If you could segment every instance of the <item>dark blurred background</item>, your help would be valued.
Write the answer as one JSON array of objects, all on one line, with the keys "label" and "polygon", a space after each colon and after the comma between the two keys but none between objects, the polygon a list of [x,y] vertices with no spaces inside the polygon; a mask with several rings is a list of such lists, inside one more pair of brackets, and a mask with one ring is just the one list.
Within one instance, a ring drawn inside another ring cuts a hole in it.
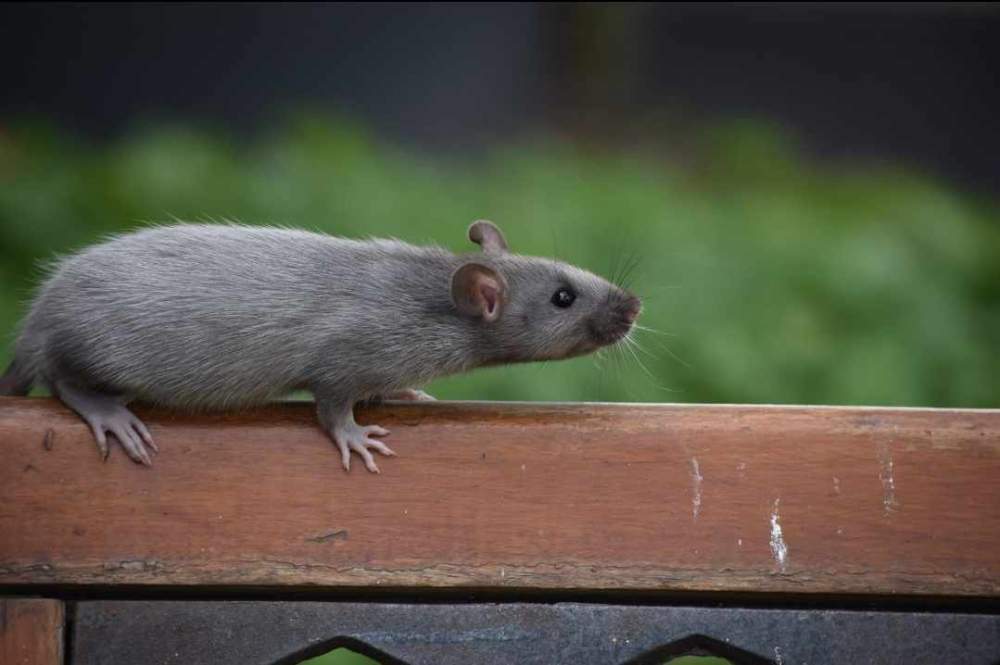
[{"label": "dark blurred background", "polygon": [[559,256],[605,274],[638,256],[634,287],[647,298],[642,353],[532,368],[499,369],[444,381],[432,388],[446,397],[694,401],[869,403],[996,407],[1000,370],[1000,217],[995,198],[1000,179],[1000,11],[991,4],[127,4],[10,4],[0,7],[0,279],[0,325],[11,332],[38,277],[38,261],[95,241],[102,234],[173,218],[278,222],[349,235],[390,235],[462,249],[465,224],[481,216],[502,224],[515,250]]},{"label": "dark blurred background", "polygon": [[513,133],[545,129],[598,139],[619,139],[664,121],[663,117],[752,115],[769,118],[791,129],[819,154],[899,160],[988,191],[1000,186],[1000,79],[1000,11],[988,3],[750,4],[249,4],[143,4],[37,5],[16,2],[0,9],[4,38],[0,44],[3,114],[35,114],[94,137],[113,137],[145,120],[190,119],[251,133],[282,111],[300,104],[321,104],[353,114],[391,137],[426,147],[464,148],[501,141]]}]

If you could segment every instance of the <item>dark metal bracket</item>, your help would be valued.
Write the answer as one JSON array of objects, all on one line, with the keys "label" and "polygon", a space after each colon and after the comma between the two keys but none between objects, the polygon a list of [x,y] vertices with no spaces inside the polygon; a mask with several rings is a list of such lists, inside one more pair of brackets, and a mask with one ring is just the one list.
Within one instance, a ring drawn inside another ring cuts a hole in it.
[{"label": "dark metal bracket", "polygon": [[389,665],[533,665],[659,665],[672,656],[690,653],[720,655],[739,665],[842,665],[850,663],[877,663],[881,665],[938,665],[945,663],[996,665],[1000,662],[1000,615],[984,614],[608,605],[579,603],[436,604],[236,601],[82,601],[75,604],[71,665],[184,663],[188,665],[291,665],[342,645]]}]

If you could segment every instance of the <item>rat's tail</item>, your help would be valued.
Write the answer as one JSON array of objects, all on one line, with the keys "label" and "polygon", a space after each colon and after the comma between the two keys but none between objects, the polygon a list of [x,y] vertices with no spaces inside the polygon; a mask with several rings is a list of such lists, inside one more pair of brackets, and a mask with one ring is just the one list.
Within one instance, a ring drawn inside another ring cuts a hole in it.
[{"label": "rat's tail", "polygon": [[8,367],[6,371],[0,379],[0,396],[25,396],[30,392],[33,382],[33,377],[24,369],[22,364],[15,358]]}]

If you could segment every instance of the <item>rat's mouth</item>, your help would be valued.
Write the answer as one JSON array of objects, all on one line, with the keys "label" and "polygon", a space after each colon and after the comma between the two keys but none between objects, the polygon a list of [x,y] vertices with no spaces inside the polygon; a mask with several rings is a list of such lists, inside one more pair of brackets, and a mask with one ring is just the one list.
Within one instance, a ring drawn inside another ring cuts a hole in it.
[{"label": "rat's mouth", "polygon": [[617,321],[609,325],[605,325],[604,327],[588,326],[591,339],[595,348],[607,346],[620,342],[623,339],[631,332],[633,324],[629,322]]}]

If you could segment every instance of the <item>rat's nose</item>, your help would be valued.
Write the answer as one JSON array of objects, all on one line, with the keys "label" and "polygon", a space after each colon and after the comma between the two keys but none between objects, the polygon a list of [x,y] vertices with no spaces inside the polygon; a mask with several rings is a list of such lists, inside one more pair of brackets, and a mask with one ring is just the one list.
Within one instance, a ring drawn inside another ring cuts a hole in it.
[{"label": "rat's nose", "polygon": [[629,324],[633,324],[641,311],[641,301],[632,295],[626,302],[622,314],[624,320]]}]

